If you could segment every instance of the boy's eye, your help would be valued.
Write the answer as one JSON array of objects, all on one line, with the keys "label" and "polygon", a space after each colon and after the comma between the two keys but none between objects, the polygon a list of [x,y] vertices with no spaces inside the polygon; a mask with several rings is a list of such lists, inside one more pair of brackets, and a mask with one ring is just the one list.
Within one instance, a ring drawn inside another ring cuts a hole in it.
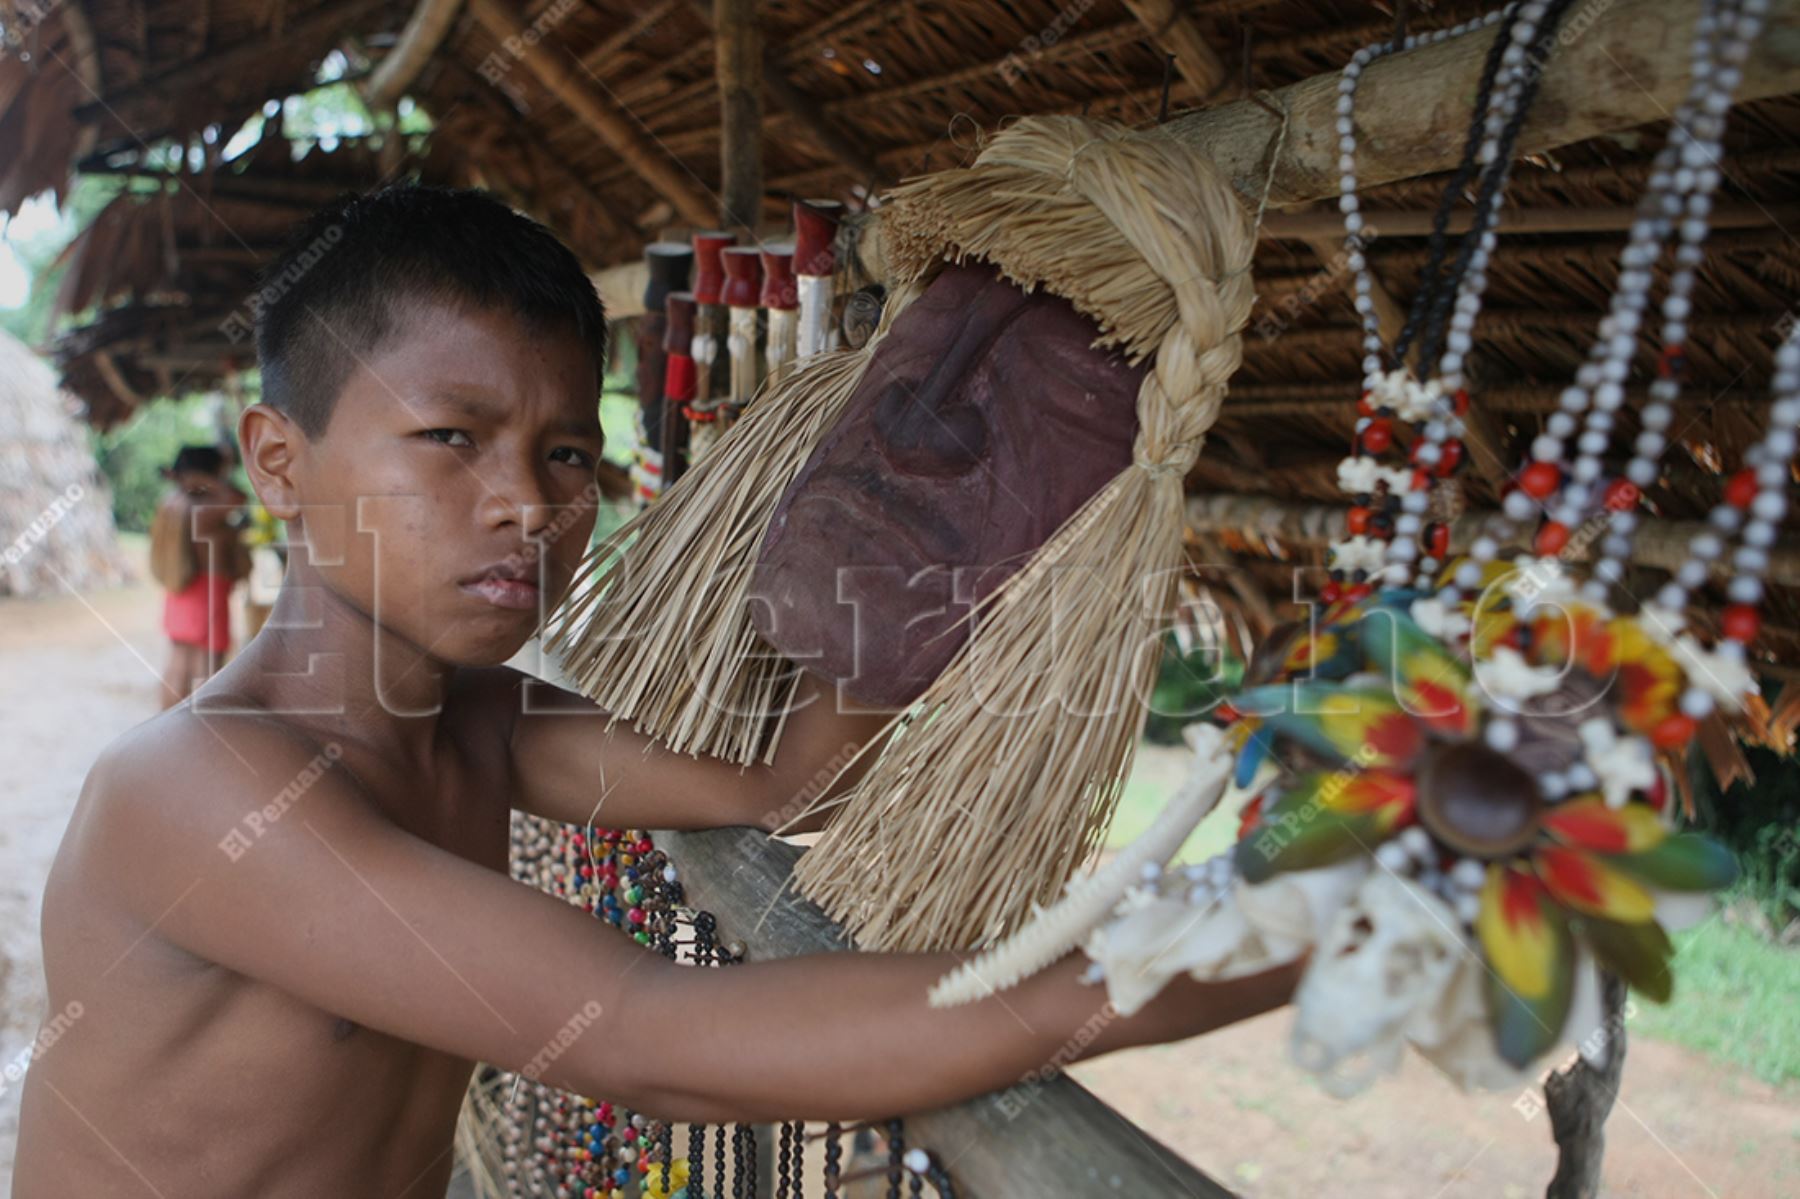
[{"label": "boy's eye", "polygon": [[562,446],[552,451],[551,456],[552,460],[563,462],[586,469],[592,469],[596,464],[596,460],[593,455],[577,447],[569,446]]},{"label": "boy's eye", "polygon": [[442,428],[421,430],[420,435],[443,444],[458,447],[473,446],[472,440],[466,432],[460,429]]}]

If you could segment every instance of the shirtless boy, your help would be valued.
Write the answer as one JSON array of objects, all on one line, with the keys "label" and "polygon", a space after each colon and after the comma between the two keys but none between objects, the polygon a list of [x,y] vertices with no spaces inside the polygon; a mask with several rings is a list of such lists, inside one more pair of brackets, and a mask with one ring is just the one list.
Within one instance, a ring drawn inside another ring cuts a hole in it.
[{"label": "shirtless boy", "polygon": [[[244,652],[184,703],[125,734],[92,767],[48,884],[42,926],[54,1038],[27,1072],[15,1193],[21,1199],[442,1196],[450,1173],[452,1132],[474,1061],[523,1068],[590,1002],[657,1052],[654,1064],[584,1036],[542,1071],[543,1081],[670,1120],[866,1119],[928,1108],[1010,1084],[1054,1055],[1102,1002],[1074,955],[1000,999],[933,1011],[924,996],[955,955],[826,954],[715,971],[683,968],[506,874],[510,809],[578,823],[597,816],[608,825],[682,829],[754,823],[795,795],[846,741],[866,741],[882,719],[838,712],[825,685],[808,685],[773,765],[748,770],[660,751],[586,703],[503,667],[570,582],[591,530],[604,326],[598,299],[573,256],[545,230],[480,194],[401,187],[335,206],[297,233],[296,248],[335,228],[328,252],[306,269],[271,268],[288,289],[263,314],[258,340],[266,400],[244,413],[239,432],[249,478],[268,511],[291,522],[296,550],[272,618]],[[1110,1022],[1090,1053],[1197,1034],[1285,1003],[1298,972],[1290,967],[1225,985],[1172,985],[1141,1014]]]}]

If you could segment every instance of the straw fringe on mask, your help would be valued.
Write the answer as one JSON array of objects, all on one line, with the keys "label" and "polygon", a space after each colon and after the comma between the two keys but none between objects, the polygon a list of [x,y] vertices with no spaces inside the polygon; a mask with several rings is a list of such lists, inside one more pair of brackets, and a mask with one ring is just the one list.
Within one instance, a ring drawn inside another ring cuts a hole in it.
[{"label": "straw fringe on mask", "polygon": [[972,615],[977,629],[909,716],[794,873],[797,885],[871,949],[917,950],[984,945],[1021,926],[1035,905],[1047,905],[1102,839],[1131,763],[1183,560],[1183,482],[1241,357],[1239,332],[1253,303],[1250,224],[1228,185],[1196,151],[1156,131],[1138,133],[1078,118],[1027,118],[999,135],[973,166],[922,179],[899,188],[882,226],[888,260],[909,275],[941,260],[981,259],[1024,287],[1045,286],[1097,321],[1101,343],[1153,363],[1140,389],[1134,463],[1099,491]]},{"label": "straw fringe on mask", "polygon": [[746,595],[762,539],[780,496],[840,413],[867,362],[861,353],[847,352],[812,359],[776,394],[750,405],[735,427],[664,496],[590,551],[576,577],[587,580],[564,601],[546,644],[576,686],[612,716],[681,752],[705,754],[747,765],[773,752],[768,716],[785,710],[798,675],[755,634]]},{"label": "straw fringe on mask", "polygon": [[580,691],[616,719],[678,751],[747,764],[771,758],[798,673],[753,630],[747,594],[759,550],[780,497],[843,411],[878,342],[919,288],[901,286],[892,296],[876,335],[864,348],[818,355],[760,394],[730,431],[664,495],[589,552],[577,572],[578,584],[547,623],[545,645]]}]

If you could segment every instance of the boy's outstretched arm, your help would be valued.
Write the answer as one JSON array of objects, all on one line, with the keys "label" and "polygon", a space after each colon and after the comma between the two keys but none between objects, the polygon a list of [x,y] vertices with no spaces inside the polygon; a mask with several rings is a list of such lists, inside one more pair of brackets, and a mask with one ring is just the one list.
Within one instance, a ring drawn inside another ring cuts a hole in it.
[{"label": "boy's outstretched arm", "polygon": [[[1006,1085],[1051,1060],[1066,1061],[1083,1028],[1091,1036],[1105,996],[1077,982],[1072,959],[1000,997],[946,1011],[927,1007],[927,986],[954,964],[954,955],[823,955],[713,970],[677,966],[552,897],[433,846],[395,826],[340,764],[318,769],[320,748],[246,718],[224,730],[241,759],[222,755],[198,724],[129,741],[95,766],[78,813],[84,852],[142,938],[274,986],[320,1009],[415,1043],[533,1075],[555,1086],[620,1102],[662,1118],[707,1120],[860,1119],[930,1108]],[[1131,1018],[1100,1019],[1081,1055],[1198,1033],[1283,1003],[1298,977],[1291,968],[1223,985],[1179,984]],[[622,1054],[605,1031],[622,1023],[657,1054]],[[292,780],[311,776],[308,785],[273,819],[266,808]]]},{"label": "boy's outstretched arm", "polygon": [[858,751],[888,723],[890,714],[842,710],[835,688],[808,674],[800,682],[773,763],[741,768],[721,760],[675,753],[632,730],[625,721],[610,726],[602,711],[585,698],[510,670],[490,671],[484,702],[491,705],[497,720],[512,721],[509,743],[515,786],[513,807],[570,823],[639,828],[693,829],[737,825],[801,831],[822,826],[824,813],[790,825],[813,801],[846,789],[867,769],[876,750],[857,758]]}]

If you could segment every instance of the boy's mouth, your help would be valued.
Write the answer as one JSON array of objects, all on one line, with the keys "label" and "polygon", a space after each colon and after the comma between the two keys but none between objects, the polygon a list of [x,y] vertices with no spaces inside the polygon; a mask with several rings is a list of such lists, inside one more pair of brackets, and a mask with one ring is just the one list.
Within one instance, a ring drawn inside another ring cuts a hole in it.
[{"label": "boy's mouth", "polygon": [[497,607],[514,610],[535,610],[538,606],[541,592],[534,571],[527,565],[509,562],[489,566],[462,580],[459,585],[462,590]]}]

